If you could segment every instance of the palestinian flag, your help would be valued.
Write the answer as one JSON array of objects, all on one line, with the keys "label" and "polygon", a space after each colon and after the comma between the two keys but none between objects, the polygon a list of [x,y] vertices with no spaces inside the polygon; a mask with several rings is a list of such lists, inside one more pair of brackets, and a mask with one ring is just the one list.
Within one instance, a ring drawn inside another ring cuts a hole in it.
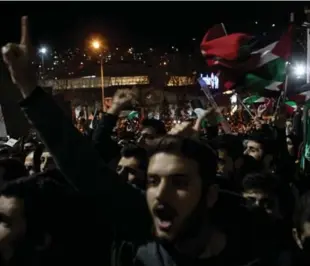
[{"label": "palestinian flag", "polygon": [[203,55],[210,57],[215,57],[230,61],[234,60],[238,60],[243,51],[245,50],[244,47],[252,38],[252,37],[246,34],[240,33],[236,33],[225,36],[209,41],[205,42],[201,44],[201,50]]},{"label": "palestinian flag", "polygon": [[262,104],[266,102],[266,98],[264,97],[259,96],[255,95],[248,97],[244,99],[243,98],[243,103],[246,105],[250,105],[260,103],[258,104]]},{"label": "palestinian flag", "polygon": [[[250,41],[244,37],[244,40],[248,40],[248,43],[243,43],[240,41],[236,41],[237,36],[241,36],[242,35],[228,35],[216,40],[223,42],[221,47],[232,38],[233,38],[233,44],[230,48],[229,56],[221,51],[215,51],[211,44],[205,46],[201,45],[202,48],[208,48],[202,53],[208,55],[213,55],[212,66],[218,68],[225,77],[224,80],[225,88],[230,89],[234,86],[239,86],[250,92],[262,95],[266,90],[268,95],[263,96],[271,96],[268,92],[277,93],[273,96],[277,96],[281,92],[281,88],[285,80],[286,72],[286,63],[291,54],[292,38],[292,27],[290,27],[288,31],[281,37],[279,41],[251,53],[253,46]],[[239,55],[238,60],[231,59],[236,57],[237,53]],[[243,51],[243,56],[240,56],[241,51]]]},{"label": "palestinian flag", "polygon": [[244,84],[245,89],[252,92],[261,93],[263,89],[268,90],[275,92],[280,92],[283,84],[285,82],[287,62],[291,54],[292,46],[291,27],[288,32],[282,36],[278,42],[273,43],[262,49],[253,53],[254,54],[260,54],[260,61],[255,70],[250,72],[245,75]]},{"label": "palestinian flag", "polygon": [[303,104],[310,99],[310,92],[308,91],[306,92],[305,92],[295,95],[290,95],[289,94],[288,99],[296,102],[300,104]]},{"label": "palestinian flag", "polygon": [[139,113],[136,111],[132,111],[128,114],[127,118],[128,120],[132,120],[139,117]]},{"label": "palestinian flag", "polygon": [[310,101],[307,101],[304,106],[303,119],[303,141],[304,141],[302,150],[301,155],[300,162],[300,166],[301,170],[307,172],[305,171],[309,170],[310,155],[310,118],[308,114],[310,110]]},{"label": "palestinian flag", "polygon": [[287,92],[287,98],[300,104],[303,104],[310,99],[310,84],[305,84],[301,86],[290,86]]},{"label": "palestinian flag", "polygon": [[[202,55],[206,58],[207,64],[212,67],[213,66],[225,66],[229,68],[231,63],[235,64],[237,62],[242,61],[250,56],[253,37],[247,34],[243,33],[235,33],[227,35],[225,27],[223,23],[214,25],[214,26],[208,30],[203,39],[200,46]],[[225,65],[225,60],[227,62]]]},{"label": "palestinian flag", "polygon": [[292,114],[297,110],[297,106],[296,102],[292,101],[286,101],[285,104],[286,110],[288,114]]}]

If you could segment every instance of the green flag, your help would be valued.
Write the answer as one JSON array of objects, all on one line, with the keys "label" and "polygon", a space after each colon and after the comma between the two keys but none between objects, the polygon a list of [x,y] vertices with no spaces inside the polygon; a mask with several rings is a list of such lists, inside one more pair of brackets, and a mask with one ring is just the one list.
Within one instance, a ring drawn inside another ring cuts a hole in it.
[{"label": "green flag", "polygon": [[303,139],[304,143],[300,161],[300,167],[302,171],[305,171],[306,169],[306,165],[309,163],[310,159],[310,118],[309,114],[310,110],[310,100],[309,100],[305,103],[303,113],[304,128],[303,133]]},{"label": "green flag", "polygon": [[131,120],[139,117],[139,113],[136,111],[132,111],[128,114],[127,119]]}]

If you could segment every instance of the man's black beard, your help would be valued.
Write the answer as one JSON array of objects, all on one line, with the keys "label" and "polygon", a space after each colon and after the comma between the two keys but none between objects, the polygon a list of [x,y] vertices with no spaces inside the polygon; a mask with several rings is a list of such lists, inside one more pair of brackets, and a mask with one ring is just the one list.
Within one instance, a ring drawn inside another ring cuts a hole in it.
[{"label": "man's black beard", "polygon": [[[204,251],[213,231],[213,229],[210,223],[210,210],[208,210],[206,206],[205,193],[203,193],[199,202],[194,210],[183,226],[182,229],[172,243],[165,243],[165,241],[161,241],[163,245],[168,246],[173,246],[179,253],[183,253],[190,257],[196,258],[200,256]],[[194,241],[194,245],[192,244]]]}]

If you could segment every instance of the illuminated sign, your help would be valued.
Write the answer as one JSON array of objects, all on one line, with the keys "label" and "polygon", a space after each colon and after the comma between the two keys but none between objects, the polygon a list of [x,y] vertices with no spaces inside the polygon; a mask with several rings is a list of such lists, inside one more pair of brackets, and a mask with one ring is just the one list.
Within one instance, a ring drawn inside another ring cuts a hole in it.
[{"label": "illuminated sign", "polygon": [[211,75],[205,75],[205,77],[202,73],[200,76],[201,80],[202,78],[203,80],[207,86],[208,86],[212,89],[216,89],[215,90],[219,89],[219,80],[218,76],[213,73],[209,74]]}]

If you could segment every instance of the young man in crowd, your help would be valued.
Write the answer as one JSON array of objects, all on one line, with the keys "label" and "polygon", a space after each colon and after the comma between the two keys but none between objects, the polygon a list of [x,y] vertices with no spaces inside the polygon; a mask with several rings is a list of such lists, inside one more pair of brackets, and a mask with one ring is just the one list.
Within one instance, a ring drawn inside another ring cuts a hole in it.
[{"label": "young man in crowd", "polygon": [[116,170],[119,175],[124,177],[125,180],[131,184],[136,186],[144,190],[146,183],[146,173],[148,162],[148,157],[146,152],[144,149],[133,144],[128,144],[122,148],[121,153],[121,158],[119,162]]},{"label": "young man in crowd", "polygon": [[[250,246],[254,239],[241,243],[235,238],[230,237],[229,233],[222,230],[212,220],[212,212],[218,197],[217,187],[214,183],[216,172],[216,153],[209,147],[187,136],[183,137],[174,130],[174,136],[164,136],[153,144],[148,142],[148,148],[151,152],[147,173],[146,199],[111,170],[104,162],[103,157],[74,127],[65,116],[51,97],[36,86],[35,72],[31,70],[31,48],[28,32],[27,17],[22,17],[22,36],[20,44],[7,44],[2,51],[13,81],[19,88],[25,100],[20,104],[28,118],[39,133],[44,143],[53,156],[57,165],[70,184],[83,195],[92,195],[94,199],[94,205],[101,209],[107,219],[112,222],[113,228],[107,228],[107,233],[114,232],[111,260],[112,266],[131,265],[139,266],[204,265],[229,265],[233,266],[248,265],[266,265]],[[96,219],[96,212],[90,212],[91,219]],[[103,237],[102,242],[110,240]],[[150,231],[152,224],[154,232]]]}]

